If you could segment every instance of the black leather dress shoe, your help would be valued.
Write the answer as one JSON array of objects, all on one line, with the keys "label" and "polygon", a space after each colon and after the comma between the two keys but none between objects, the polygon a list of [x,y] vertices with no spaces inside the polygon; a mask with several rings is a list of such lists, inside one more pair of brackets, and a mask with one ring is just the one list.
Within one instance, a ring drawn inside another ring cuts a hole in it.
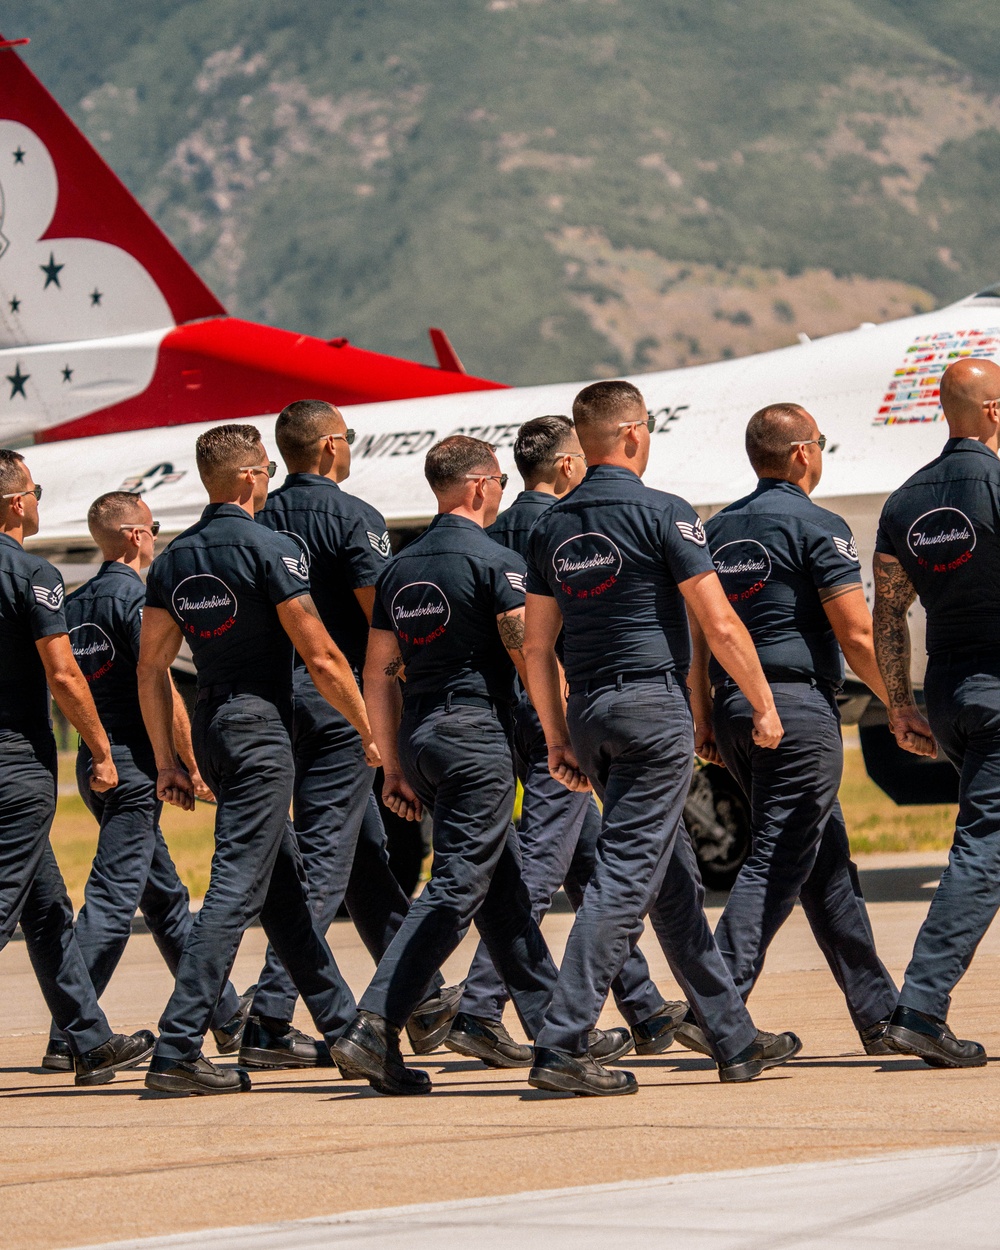
[{"label": "black leather dress shoe", "polygon": [[145,1087],[153,1091],[183,1095],[220,1095],[247,1092],[251,1089],[250,1075],[241,1067],[223,1067],[213,1064],[201,1054],[195,1060],[181,1061],[159,1057],[153,1057],[145,1077]]},{"label": "black leather dress shoe", "polygon": [[695,1021],[693,1015],[689,1013],[675,1031],[674,1040],[685,1048],[714,1059],[715,1057],[705,1033]]},{"label": "black leather dress shoe", "polygon": [[360,1012],[347,1032],[330,1047],[333,1058],[342,1071],[361,1074],[377,1092],[389,1095],[415,1095],[431,1092],[431,1080],[425,1071],[405,1067],[399,1045],[399,1030],[383,1018],[368,1012]]},{"label": "black leather dress shoe", "polygon": [[148,1030],[141,1030],[131,1035],[114,1034],[103,1044],[75,1058],[75,1084],[79,1086],[101,1085],[111,1081],[117,1071],[136,1066],[151,1056],[155,1042],[155,1036]]},{"label": "black leather dress shoe", "polygon": [[452,987],[443,987],[437,994],[418,1005],[406,1023],[406,1031],[413,1052],[417,1055],[428,1054],[443,1044],[459,1011],[464,985],[460,984]]},{"label": "black leather dress shoe", "polygon": [[859,1036],[866,1054],[872,1056],[884,1056],[897,1053],[885,1040],[886,1029],[889,1022],[888,1018],[877,1022],[859,1031]]},{"label": "black leather dress shoe", "polygon": [[271,1069],[321,1067],[331,1067],[329,1048],[323,1039],[314,1039],[288,1023],[252,1016],[246,1022],[239,1051],[239,1064],[250,1069]]},{"label": "black leather dress shoe", "polygon": [[68,1043],[61,1039],[50,1039],[40,1065],[48,1071],[69,1072],[74,1070],[74,1058]]},{"label": "black leather dress shoe", "polygon": [[633,1026],[632,1033],[636,1054],[642,1056],[656,1055],[665,1052],[673,1043],[677,1027],[682,1023],[688,1011],[687,1003],[679,1001],[667,1001],[655,1014]]},{"label": "black leather dress shoe", "polygon": [[721,1082],[733,1083],[750,1081],[767,1069],[781,1065],[796,1055],[802,1048],[801,1040],[793,1033],[785,1032],[777,1035],[758,1030],[756,1039],[730,1060],[719,1064],[719,1078]]},{"label": "black leather dress shoe", "polygon": [[929,1066],[943,1068],[960,1068],[986,1066],[987,1056],[984,1047],[975,1041],[957,1039],[945,1021],[904,1006],[897,1006],[890,1019],[885,1032],[885,1042],[898,1054],[919,1056]]},{"label": "black leather dress shoe", "polygon": [[633,1041],[631,1030],[624,1028],[615,1028],[610,1030],[593,1029],[589,1031],[587,1040],[588,1052],[591,1058],[602,1064],[618,1059],[633,1049]]},{"label": "black leather dress shoe", "polygon": [[502,1022],[494,1022],[459,1011],[443,1044],[455,1053],[477,1058],[491,1068],[531,1067],[533,1060],[533,1048],[514,1041]]},{"label": "black leather dress shoe", "polygon": [[239,1008],[236,1014],[222,1026],[211,1029],[219,1055],[228,1055],[235,1054],[239,1051],[245,1027],[257,987],[255,983],[239,999]]},{"label": "black leather dress shoe", "polygon": [[557,1092],[567,1092],[579,1095],[607,1096],[637,1093],[638,1084],[633,1073],[622,1069],[606,1069],[589,1054],[574,1056],[554,1049],[535,1047],[534,1062],[528,1077],[528,1083],[535,1088]]}]

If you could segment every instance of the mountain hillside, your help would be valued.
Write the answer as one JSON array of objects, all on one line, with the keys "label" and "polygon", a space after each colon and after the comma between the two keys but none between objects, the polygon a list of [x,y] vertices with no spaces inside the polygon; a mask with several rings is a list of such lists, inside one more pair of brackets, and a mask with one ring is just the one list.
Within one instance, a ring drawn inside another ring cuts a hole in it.
[{"label": "mountain hillside", "polygon": [[33,37],[26,59],[234,313],[325,336],[346,335],[362,346],[430,360],[425,327],[444,325],[470,371],[515,383],[568,379],[715,360],[933,307],[1000,279],[1000,42],[993,35],[996,12],[986,0],[815,0],[807,6],[776,0],[486,0],[145,0],[22,0],[3,33]]}]

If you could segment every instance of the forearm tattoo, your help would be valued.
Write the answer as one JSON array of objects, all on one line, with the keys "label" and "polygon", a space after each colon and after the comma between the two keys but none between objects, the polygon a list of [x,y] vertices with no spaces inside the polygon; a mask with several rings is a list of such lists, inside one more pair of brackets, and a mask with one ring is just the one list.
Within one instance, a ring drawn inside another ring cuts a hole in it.
[{"label": "forearm tattoo", "polygon": [[913,694],[910,673],[910,640],[907,612],[915,597],[915,589],[899,561],[876,554],[874,565],[875,599],[873,614],[874,643],[877,662],[888,692],[891,709],[913,705]]},{"label": "forearm tattoo", "polygon": [[511,614],[501,618],[498,623],[500,638],[505,648],[509,651],[522,651],[525,637],[524,622],[520,616]]},{"label": "forearm tattoo", "polygon": [[404,664],[402,656],[398,653],[385,667],[383,671],[386,676],[392,678],[398,676]]}]

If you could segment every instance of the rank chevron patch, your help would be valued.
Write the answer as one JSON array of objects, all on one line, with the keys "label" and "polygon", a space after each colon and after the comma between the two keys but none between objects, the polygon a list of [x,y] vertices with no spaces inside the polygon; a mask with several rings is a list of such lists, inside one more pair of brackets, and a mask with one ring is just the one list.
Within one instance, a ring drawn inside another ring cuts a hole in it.
[{"label": "rank chevron patch", "polygon": [[693,523],[678,521],[674,522],[682,536],[687,540],[701,546],[705,546],[707,541],[703,525],[699,518]]},{"label": "rank chevron patch", "polygon": [[53,589],[33,584],[32,588],[38,604],[54,612],[59,610],[63,603],[65,593],[63,585],[58,585]]},{"label": "rank chevron patch", "polygon": [[386,531],[380,536],[370,531],[366,531],[368,539],[373,550],[385,558],[391,557],[391,546],[389,536]]}]

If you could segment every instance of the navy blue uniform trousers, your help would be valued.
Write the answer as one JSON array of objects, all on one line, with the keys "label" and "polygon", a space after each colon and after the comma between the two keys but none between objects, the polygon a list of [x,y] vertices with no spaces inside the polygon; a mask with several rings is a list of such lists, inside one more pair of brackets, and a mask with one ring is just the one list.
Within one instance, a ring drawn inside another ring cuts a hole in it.
[{"label": "navy blue uniform trousers", "polygon": [[0,949],[7,945],[20,921],[29,957],[49,1010],[75,1055],[103,1044],[111,1035],[74,933],[73,909],[48,838],[55,812],[57,789],[57,760],[55,743],[50,731],[31,738],[12,731],[0,731]]},{"label": "navy blue uniform trousers", "polygon": [[716,942],[745,1001],[762,971],[768,946],[799,899],[818,944],[845,998],[853,1023],[859,1031],[889,1017],[897,1001],[897,988],[878,956],[837,795],[843,771],[843,750],[839,714],[834,693],[812,682],[770,683],[785,735],[776,750],[760,748],[753,741],[752,707],[733,682],[723,682],[716,690],[713,718],[717,744],[726,766],[749,799],[753,847],[740,871],[715,932]]},{"label": "navy blue uniform trousers", "polygon": [[[326,933],[344,902],[360,937],[377,965],[408,912],[409,901],[390,870],[384,828],[373,793],[374,771],[366,765],[359,733],[322,697],[305,668],[295,669],[292,734],[295,769],[293,796],[293,825],[303,861],[310,905],[320,932]],[[252,1007],[254,1014],[291,1021],[298,995],[293,982],[273,947],[269,946]],[[444,981],[437,975],[431,989],[438,989]]]},{"label": "navy blue uniform trousers", "polygon": [[157,1055],[182,1061],[196,1057],[233,963],[243,932],[258,915],[266,934],[291,975],[314,1020],[329,1042],[335,1041],[355,1016],[355,1002],[309,909],[301,859],[288,816],[293,780],[293,759],[287,723],[291,707],[283,715],[271,700],[249,692],[210,697],[200,694],[192,724],[193,745],[199,769],[217,798],[215,845],[208,891],[181,954],[173,993],[161,1018]]},{"label": "navy blue uniform trousers", "polygon": [[566,717],[575,754],[604,803],[602,830],[596,850],[596,863],[568,939],[555,993],[537,1044],[576,1055],[585,1053],[588,1030],[595,1025],[611,984],[642,930],[642,919],[647,913],[673,973],[720,1060],[730,1059],[754,1040],[757,1033],[716,945],[703,910],[704,891],[682,817],[693,765],[693,728],[685,690],[669,674],[656,681],[623,683],[589,692],[571,692]]},{"label": "navy blue uniform trousers", "polygon": [[[176,974],[180,956],[193,923],[188,892],[178,875],[158,823],[163,804],[156,798],[157,767],[150,747],[136,751],[124,743],[112,741],[112,755],[118,774],[118,785],[112,790],[96,794],[89,785],[92,758],[89,748],[81,742],[75,766],[79,793],[100,826],[96,855],[85,887],[84,902],[76,921],[76,936],[98,997],[104,992],[122,956],[131,933],[131,923],[137,909],[143,914],[155,943],[171,973]],[[231,1020],[239,1010],[239,995],[228,981],[210,1023],[217,1028]],[[61,1035],[53,1025],[52,1037]]]},{"label": "navy blue uniform trousers", "polygon": [[946,1020],[952,991],[966,971],[981,940],[1000,907],[1000,656],[995,653],[969,657],[930,657],[924,687],[928,717],[938,743],[959,772],[959,811],[949,860],[918,935],[900,994],[900,1004]]},{"label": "navy blue uniform trousers", "polygon": [[407,780],[432,815],[434,861],[431,879],[412,905],[358,1006],[401,1026],[425,996],[436,972],[458,945],[473,920],[529,1037],[535,1037],[556,981],[556,970],[531,910],[531,901],[521,877],[516,836],[511,820],[516,788],[507,729],[484,699],[479,707],[450,701],[443,704],[420,712],[415,699],[406,702],[399,734],[400,762]]},{"label": "navy blue uniform trousers", "polygon": [[[518,831],[522,878],[530,896],[534,918],[539,924],[551,907],[553,895],[562,885],[575,912],[580,907],[585,887],[594,870],[602,818],[591,793],[573,793],[551,776],[542,726],[526,694],[522,695],[516,709],[514,724],[514,761],[523,789],[522,812]],[[631,1027],[651,1017],[665,1002],[650,977],[647,962],[637,947],[630,951],[620,974],[610,984],[618,1008]],[[508,996],[484,944],[480,943],[468,973],[460,1010],[491,1021],[500,1021]]]}]

